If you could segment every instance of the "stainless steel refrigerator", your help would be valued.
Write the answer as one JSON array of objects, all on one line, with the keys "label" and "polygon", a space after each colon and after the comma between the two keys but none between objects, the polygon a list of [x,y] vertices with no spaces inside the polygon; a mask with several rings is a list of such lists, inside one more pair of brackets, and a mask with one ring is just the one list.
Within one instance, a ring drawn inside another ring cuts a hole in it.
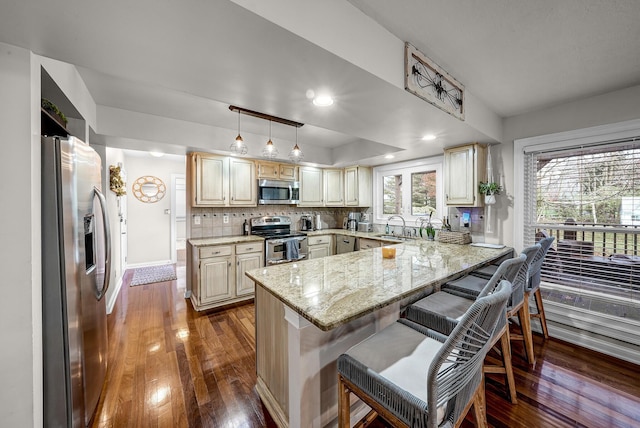
[{"label": "stainless steel refrigerator", "polygon": [[44,418],[46,427],[84,427],[91,422],[103,388],[107,364],[107,330],[105,301],[104,296],[108,286],[110,269],[110,240],[105,199],[101,191],[101,157],[87,144],[75,138],[42,137],[42,249],[44,401]]}]

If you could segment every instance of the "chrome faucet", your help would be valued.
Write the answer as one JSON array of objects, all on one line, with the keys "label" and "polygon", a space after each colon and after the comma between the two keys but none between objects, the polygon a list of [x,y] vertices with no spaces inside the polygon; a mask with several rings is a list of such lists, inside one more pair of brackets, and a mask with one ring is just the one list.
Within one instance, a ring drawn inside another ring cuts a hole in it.
[{"label": "chrome faucet", "polygon": [[386,226],[388,227],[389,223],[389,221],[393,219],[394,218],[399,218],[401,221],[402,219],[402,233],[401,231],[403,238],[405,235],[406,223],[404,218],[400,215],[391,215],[387,220],[387,222]]}]

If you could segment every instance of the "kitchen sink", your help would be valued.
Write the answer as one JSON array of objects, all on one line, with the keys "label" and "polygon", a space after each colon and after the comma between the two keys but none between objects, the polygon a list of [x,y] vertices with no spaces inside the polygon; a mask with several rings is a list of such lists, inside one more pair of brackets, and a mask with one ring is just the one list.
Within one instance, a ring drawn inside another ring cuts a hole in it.
[{"label": "kitchen sink", "polygon": [[374,235],[378,238],[398,241],[402,241],[413,240],[416,238],[412,237],[405,237],[401,236],[384,234],[379,234],[381,235]]}]

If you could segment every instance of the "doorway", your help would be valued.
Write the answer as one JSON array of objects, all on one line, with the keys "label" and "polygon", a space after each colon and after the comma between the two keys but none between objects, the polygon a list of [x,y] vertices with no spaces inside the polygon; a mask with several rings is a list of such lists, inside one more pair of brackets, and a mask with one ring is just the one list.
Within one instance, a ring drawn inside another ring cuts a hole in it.
[{"label": "doorway", "polygon": [[185,174],[171,174],[171,181],[171,253],[173,262],[180,266],[186,264],[186,183]]}]

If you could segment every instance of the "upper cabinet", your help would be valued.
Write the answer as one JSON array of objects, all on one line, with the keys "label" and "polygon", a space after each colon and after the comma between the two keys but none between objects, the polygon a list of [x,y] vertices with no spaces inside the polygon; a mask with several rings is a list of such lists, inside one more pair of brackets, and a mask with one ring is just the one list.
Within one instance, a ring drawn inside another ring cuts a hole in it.
[{"label": "upper cabinet", "polygon": [[192,190],[192,206],[257,206],[257,192],[255,176],[255,163],[250,160],[231,158],[203,153],[190,153],[189,158],[192,168],[191,172]]},{"label": "upper cabinet", "polygon": [[229,205],[238,206],[256,206],[257,202],[257,185],[255,177],[255,162],[251,160],[241,159],[233,157],[229,159],[229,182],[230,196]]},{"label": "upper cabinet", "polygon": [[343,179],[344,173],[342,169],[323,169],[324,205],[327,206],[344,206],[344,183]]},{"label": "upper cabinet", "polygon": [[291,164],[284,164],[272,162],[259,161],[256,165],[257,173],[257,178],[263,179],[296,180],[298,179],[298,167]]},{"label": "upper cabinet", "polygon": [[445,149],[445,195],[447,205],[463,207],[478,207],[483,206],[483,201],[478,190],[479,182],[484,180],[486,160],[486,147],[478,143],[475,143],[457,147]]},{"label": "upper cabinet", "polygon": [[310,206],[314,207],[323,206],[323,170],[315,167],[302,166],[299,170],[300,180],[300,199],[299,206]]},{"label": "upper cabinet", "polygon": [[370,167],[355,166],[349,167],[344,170],[345,190],[344,192],[345,206],[370,207],[372,198],[372,170]]}]

